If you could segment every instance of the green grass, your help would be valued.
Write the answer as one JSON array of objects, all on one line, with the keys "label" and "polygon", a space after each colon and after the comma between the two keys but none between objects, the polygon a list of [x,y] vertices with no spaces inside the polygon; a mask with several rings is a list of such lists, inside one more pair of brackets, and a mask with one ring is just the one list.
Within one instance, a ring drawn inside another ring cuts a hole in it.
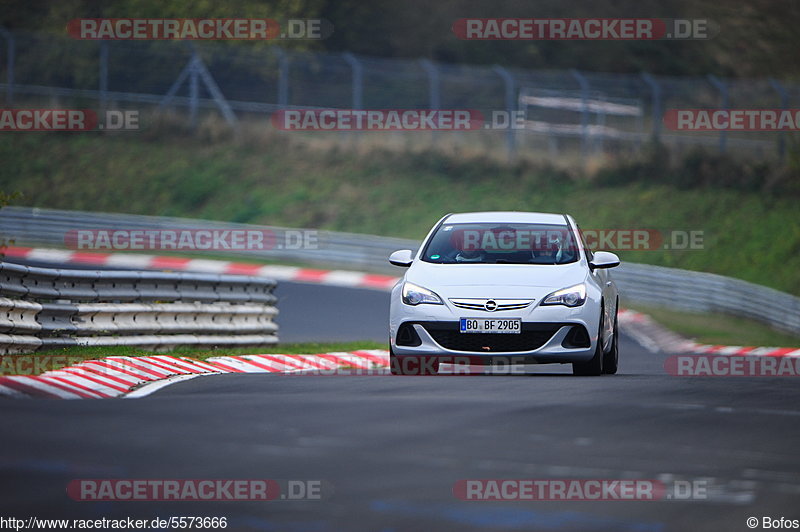
[{"label": "green grass", "polygon": [[649,315],[657,322],[666,328],[702,344],[742,346],[795,347],[800,348],[800,336],[795,336],[774,330],[763,324],[750,320],[717,313],[706,313],[702,314],[678,311],[657,307],[637,305],[626,305],[626,307]]},{"label": "green grass", "polygon": [[[25,357],[25,375],[35,375],[48,370],[57,369],[78,363],[85,360],[94,360],[114,356],[126,356],[130,357],[160,355],[187,357],[202,360],[213,357],[255,354],[314,354],[332,352],[344,352],[373,349],[387,349],[385,344],[372,341],[355,341],[353,342],[316,343],[292,343],[261,347],[239,348],[201,349],[188,347],[181,347],[168,352],[156,352],[128,346],[96,347],[73,347],[41,351],[28,355],[5,355],[0,358],[0,375],[17,374],[17,357]],[[34,357],[46,360],[39,369],[28,368],[28,361]]]}]

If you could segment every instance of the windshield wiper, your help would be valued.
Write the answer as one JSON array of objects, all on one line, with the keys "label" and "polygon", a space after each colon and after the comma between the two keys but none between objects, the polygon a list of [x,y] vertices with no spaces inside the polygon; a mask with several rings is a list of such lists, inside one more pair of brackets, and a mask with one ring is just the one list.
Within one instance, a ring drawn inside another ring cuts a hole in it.
[{"label": "windshield wiper", "polygon": [[496,259],[494,264],[531,264],[530,262],[526,262],[512,261],[504,259]]}]

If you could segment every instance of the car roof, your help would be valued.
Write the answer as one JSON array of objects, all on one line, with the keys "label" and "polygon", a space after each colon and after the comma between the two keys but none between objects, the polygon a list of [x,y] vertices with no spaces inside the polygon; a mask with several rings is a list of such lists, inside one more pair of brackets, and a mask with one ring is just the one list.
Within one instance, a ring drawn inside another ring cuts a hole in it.
[{"label": "car roof", "polygon": [[478,212],[456,213],[449,215],[444,222],[445,224],[456,223],[532,223],[543,224],[566,225],[565,214],[512,211],[489,211],[487,212]]}]

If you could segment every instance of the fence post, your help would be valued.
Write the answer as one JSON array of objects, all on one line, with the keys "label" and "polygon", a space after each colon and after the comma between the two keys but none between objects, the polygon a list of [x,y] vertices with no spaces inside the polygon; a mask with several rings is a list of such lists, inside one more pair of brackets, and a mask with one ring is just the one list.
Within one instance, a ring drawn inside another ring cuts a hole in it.
[{"label": "fence post", "polygon": [[162,110],[171,103],[183,83],[191,73],[193,66],[192,57],[170,87],[165,95],[159,103],[159,109]]},{"label": "fence post", "polygon": [[427,59],[421,59],[420,63],[422,67],[427,73],[429,82],[429,108],[432,110],[439,110],[441,103],[441,97],[439,72],[435,64],[431,61]]},{"label": "fence post", "polygon": [[[439,110],[441,104],[440,81],[438,68],[436,66],[433,62],[427,59],[420,59],[420,65],[427,74],[429,87],[429,108],[432,110]],[[439,135],[435,130],[431,134],[432,143],[437,144]]]},{"label": "fence post", "polygon": [[215,102],[219,110],[231,128],[238,132],[238,121],[236,116],[213,77],[212,77],[205,64],[198,55],[195,62],[195,67],[197,74],[202,80],[207,90]]},{"label": "fence post", "polygon": [[589,92],[590,88],[588,81],[585,76],[576,69],[570,69],[570,72],[580,85],[581,91],[581,98],[582,102],[581,107],[581,151],[584,161],[588,152],[588,124],[589,120],[588,105]]},{"label": "fence post", "polygon": [[351,53],[348,52],[343,54],[343,57],[350,66],[352,70],[352,105],[353,109],[363,109],[363,67],[360,61]]},{"label": "fence post", "polygon": [[159,109],[162,110],[171,103],[177,94],[184,81],[189,80],[189,95],[190,123],[192,127],[196,126],[199,103],[199,83],[201,79],[221,113],[233,130],[238,131],[238,121],[231,107],[195,49],[192,47],[192,54],[186,65],[159,104]]},{"label": "fence post", "polygon": [[[725,110],[729,110],[729,92],[726,84],[714,75],[710,74],[706,77],[712,85],[719,91],[722,97],[722,108]],[[726,151],[727,135],[727,131],[720,130],[719,150],[722,154]]]},{"label": "fence post", "polygon": [[513,162],[516,158],[516,153],[515,122],[514,113],[516,106],[516,94],[515,80],[512,74],[506,69],[498,65],[496,65],[491,68],[503,79],[505,87],[505,104],[508,115],[506,139],[507,145],[507,149],[509,161]]},{"label": "fence post", "polygon": [[99,81],[100,103],[100,108],[105,111],[107,104],[108,82],[108,70],[109,46],[107,41],[100,41],[99,58]]},{"label": "fence post", "polygon": [[[781,100],[781,110],[788,110],[788,94],[783,85],[773,78],[767,78],[770,84],[780,96]],[[779,158],[782,162],[785,158],[786,144],[786,131],[781,131],[779,139],[779,146],[778,150],[779,154]]]},{"label": "fence post", "polygon": [[652,119],[653,123],[652,128],[652,134],[655,141],[658,142],[660,138],[661,127],[662,123],[662,93],[661,86],[651,74],[644,72],[640,75],[645,82],[650,87],[652,95]]},{"label": "fence post", "polygon": [[4,28],[0,28],[0,34],[6,39],[7,47],[7,67],[6,90],[6,105],[13,106],[14,92],[14,74],[15,52],[15,40],[11,32],[10,32]]},{"label": "fence post", "polygon": [[278,58],[279,79],[278,80],[278,105],[281,109],[288,106],[289,92],[289,61],[287,53],[279,47],[273,47],[273,51],[277,54]]},{"label": "fence post", "polygon": [[199,88],[198,80],[199,76],[199,67],[198,63],[199,59],[196,52],[194,50],[190,62],[189,92],[190,104],[190,127],[195,128],[197,124]]}]

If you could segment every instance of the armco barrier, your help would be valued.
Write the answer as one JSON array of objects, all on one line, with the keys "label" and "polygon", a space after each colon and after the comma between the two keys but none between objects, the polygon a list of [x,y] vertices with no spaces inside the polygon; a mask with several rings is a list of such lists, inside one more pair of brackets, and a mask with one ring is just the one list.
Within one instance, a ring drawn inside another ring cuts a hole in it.
[{"label": "armco barrier", "polygon": [[[67,234],[71,231],[82,230],[191,230],[206,229],[223,230],[230,229],[272,231],[277,242],[284,242],[286,232],[296,230],[281,227],[263,226],[191,219],[27,208],[17,207],[5,207],[0,210],[0,239],[11,239],[18,245],[43,245],[64,247]],[[388,264],[387,257],[393,251],[404,248],[417,248],[418,242],[412,240],[318,230],[313,248],[293,249],[284,246],[261,250],[225,250],[224,255],[266,260],[285,260],[330,266],[334,265],[387,273],[397,273],[396,268]],[[164,252],[152,251],[157,255]]]},{"label": "armco barrier", "polygon": [[[681,310],[724,313],[756,320],[783,331],[800,335],[800,298],[773,289],[720,275],[625,262],[623,256],[623,264],[612,273],[626,302],[641,302]],[[202,228],[271,230],[279,237],[288,229],[282,228],[185,219],[12,207],[0,208],[0,238],[12,239],[16,245],[40,245],[63,246],[66,233],[78,229],[197,229]],[[401,270],[388,264],[388,255],[398,249],[417,249],[419,241],[357,234],[318,231],[318,246],[314,249],[274,249],[259,251],[228,251],[225,255],[244,256],[253,259],[285,260],[341,267],[353,270],[377,271],[399,275]]]},{"label": "armco barrier", "polygon": [[717,312],[759,321],[779,330],[800,336],[800,298],[774,289],[736,279],[714,274],[632,263],[624,263],[613,270],[612,276],[617,284],[622,298],[626,301],[639,302],[673,309],[700,312]]},{"label": "armco barrier", "polygon": [[251,276],[140,271],[101,271],[40,268],[0,262],[0,353],[26,353],[40,349],[75,345],[94,346],[130,345],[156,349],[166,349],[180,345],[209,346],[249,346],[273,344],[278,341],[277,326],[273,320],[276,313],[275,280]]}]

